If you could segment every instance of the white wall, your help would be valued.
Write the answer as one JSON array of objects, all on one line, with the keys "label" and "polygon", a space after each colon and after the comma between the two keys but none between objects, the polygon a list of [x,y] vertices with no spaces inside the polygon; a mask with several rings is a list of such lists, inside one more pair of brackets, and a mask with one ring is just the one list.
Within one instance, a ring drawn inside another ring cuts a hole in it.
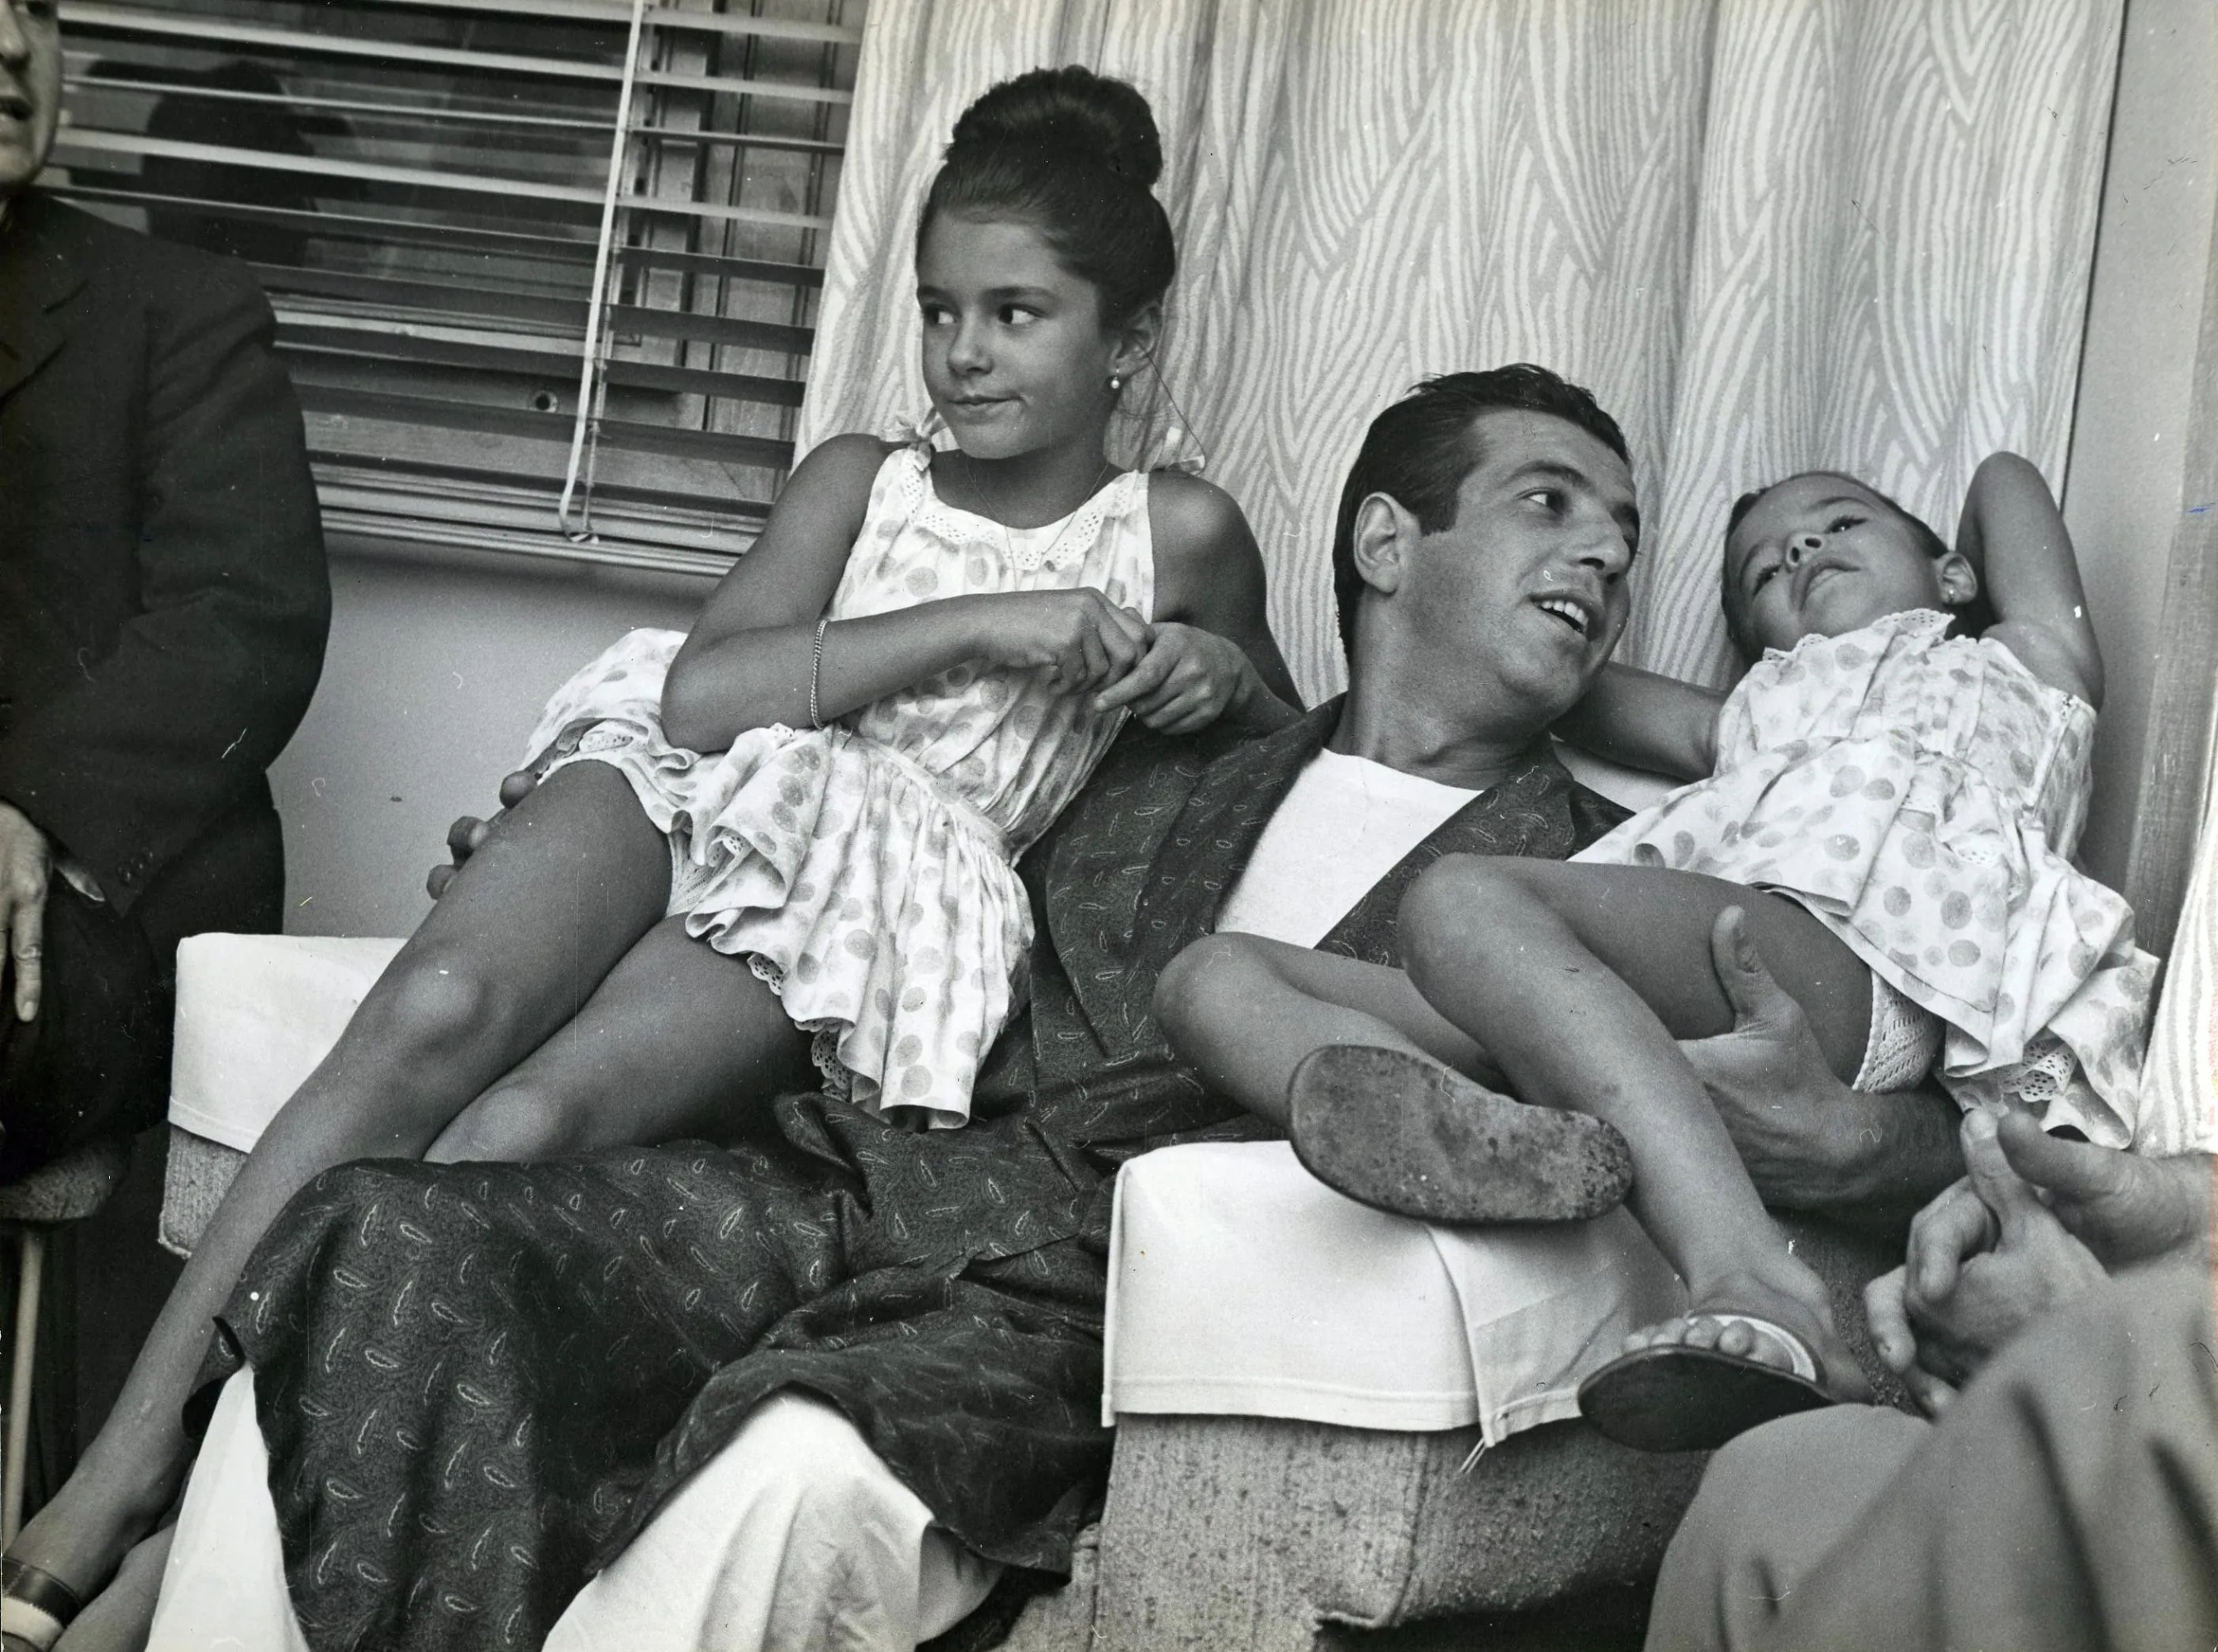
[{"label": "white wall", "polygon": [[2108,690],[2098,734],[2096,792],[2081,854],[2093,874],[2113,885],[2123,884],[2143,759],[2165,562],[2182,509],[2198,502],[2182,498],[2185,433],[2218,187],[2212,152],[2218,124],[2218,7],[2209,0],[2128,0],[2065,504],[2104,656]]},{"label": "white wall", "polygon": [[618,635],[636,626],[686,627],[709,587],[706,580],[509,559],[434,559],[334,547],[334,622],[324,674],[305,722],[270,774],[288,845],[288,932],[337,935],[406,935],[426,911],[425,871],[442,858],[447,825],[459,814],[491,814],[499,777],[517,764],[541,707],[554,688]]}]

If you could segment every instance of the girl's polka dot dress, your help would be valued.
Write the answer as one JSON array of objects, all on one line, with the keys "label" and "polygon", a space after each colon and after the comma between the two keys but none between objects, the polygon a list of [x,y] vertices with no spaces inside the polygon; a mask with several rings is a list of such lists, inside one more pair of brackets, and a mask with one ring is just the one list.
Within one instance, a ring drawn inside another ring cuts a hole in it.
[{"label": "girl's polka dot dress", "polygon": [[2101,1145],[2126,1146],[2137,1125],[2136,1094],[2157,961],[2134,945],[2132,913],[2122,900],[2068,863],[2086,814],[2095,710],[2084,702],[2041,682],[2000,643],[1947,637],[1948,615],[1912,609],[1839,637],[1806,637],[1791,652],[1769,651],[1734,690],[1720,713],[1718,771],[1627,820],[1578,859],[1684,869],[1789,895],[1819,918],[1880,977],[1947,1024],[1937,1077],[1964,1104],[2029,1106],[2048,1127],[2072,1124]]},{"label": "girl's polka dot dress", "polygon": [[[669,744],[659,720],[663,678],[685,634],[642,630],[627,635],[556,692],[530,743],[618,767],[672,849],[672,911],[718,951],[746,957],[801,1028],[815,1032],[818,1066],[862,1105],[920,1107],[941,1127],[964,1123],[977,1064],[1012,1013],[1032,933],[1029,902],[1012,864],[1076,794],[1122,725],[1124,713],[1092,714],[1087,695],[1054,693],[1039,675],[965,664],[868,705],[821,731],[771,726],[747,732],[725,753],[703,755]],[[938,499],[923,445],[900,448],[884,461],[829,613],[836,622],[955,596],[1094,587],[1115,603],[1151,618],[1154,570],[1145,473],[1123,473],[1061,524],[1016,532]]]}]

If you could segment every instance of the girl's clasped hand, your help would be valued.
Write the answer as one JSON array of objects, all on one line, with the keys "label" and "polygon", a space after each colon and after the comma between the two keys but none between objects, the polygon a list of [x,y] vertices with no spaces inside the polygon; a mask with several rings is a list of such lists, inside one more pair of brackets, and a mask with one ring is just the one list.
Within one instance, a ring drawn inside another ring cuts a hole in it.
[{"label": "girl's clasped hand", "polygon": [[1123,708],[1150,728],[1174,735],[1193,733],[1222,717],[1257,680],[1252,665],[1236,644],[1211,630],[1173,621],[1153,626],[1131,609],[1114,606],[1097,590],[1083,589],[980,598],[976,657],[997,667],[1036,671],[1059,693],[1094,692],[1091,708],[1100,715]]}]

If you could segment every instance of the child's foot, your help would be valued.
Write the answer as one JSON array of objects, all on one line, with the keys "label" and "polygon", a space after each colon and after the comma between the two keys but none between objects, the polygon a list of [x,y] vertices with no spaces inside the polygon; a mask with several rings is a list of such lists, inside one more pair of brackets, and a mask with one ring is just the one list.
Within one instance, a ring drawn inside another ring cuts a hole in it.
[{"label": "child's foot", "polygon": [[75,1589],[40,1568],[9,1556],[0,1558],[0,1640],[4,1642],[5,1652],[45,1652],[55,1643],[84,1608],[85,1602]]},{"label": "child's foot", "polygon": [[1580,1413],[1607,1438],[1635,1449],[1658,1452],[1714,1450],[1743,1432],[1787,1415],[1869,1397],[1870,1388],[1826,1318],[1790,1296],[1744,1274],[1719,1283],[1694,1312],[1628,1335],[1620,1357],[1588,1377],[1579,1387]]},{"label": "child's foot", "polygon": [[1611,1126],[1585,1115],[1517,1103],[1428,1060],[1396,1049],[1332,1044],[1304,1057],[1289,1081],[1290,1129],[1297,1155],[1311,1173],[1350,1197],[1379,1209],[1432,1222],[1464,1223],[1559,1222],[1592,1219],[1620,1204],[1632,1186],[1632,1157],[1623,1137]]},{"label": "child's foot", "polygon": [[53,1645],[73,1618],[101,1594],[131,1549],[155,1526],[170,1502],[170,1489],[162,1484],[135,1481],[128,1488],[102,1481],[90,1454],[48,1504],[19,1532],[0,1569],[0,1630],[8,1637],[6,1652],[41,1651]]}]

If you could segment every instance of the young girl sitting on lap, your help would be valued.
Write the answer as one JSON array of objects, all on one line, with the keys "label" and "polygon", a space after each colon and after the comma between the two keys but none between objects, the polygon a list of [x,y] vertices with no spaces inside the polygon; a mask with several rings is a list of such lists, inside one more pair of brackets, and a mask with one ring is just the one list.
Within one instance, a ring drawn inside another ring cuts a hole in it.
[{"label": "young girl sitting on lap", "polygon": [[1293,717],[1297,695],[1266,625],[1261,560],[1240,510],[1221,491],[1186,475],[1118,471],[1104,449],[1124,385],[1149,362],[1175,261],[1168,218],[1151,191],[1162,156],[1148,104],[1132,87],[1073,68],[1031,73],[987,92],[962,118],[921,213],[916,257],[924,380],[953,450],[845,435],[819,447],[795,470],[756,546],[726,577],[691,633],[634,633],[558,692],[533,743],[554,746],[553,772],[498,828],[366,999],[339,1043],[272,1123],[200,1244],[99,1439],[9,1556],[6,1629],[44,1647],[170,1502],[188,1447],[178,1414],[223,1303],[261,1233],[294,1191],[326,1166],[367,1156],[520,1160],[697,1135],[728,1139],[769,1097],[817,1081],[911,1123],[962,1124],[976,1065],[1007,1020],[1030,936],[1030,906],[1012,863],[1078,791],[1128,715],[1173,733],[1227,717],[1268,728]]},{"label": "young girl sitting on lap", "polygon": [[[1833,472],[1800,474],[1738,502],[1725,541],[1722,596],[1732,638],[1756,663],[1729,696],[1612,667],[1566,731],[1638,767],[1708,776],[1630,820],[1567,865],[1502,857],[1445,860],[1413,886],[1398,918],[1407,974],[1240,936],[1212,937],[1205,964],[1158,1001],[1174,1039],[1214,1082],[1290,1128],[1305,1164],[1353,1197],[1436,1221],[1490,1222],[1589,1217],[1625,1197],[1689,1290],[1690,1315],[1630,1338],[1626,1352],[1582,1385],[1582,1411],[1613,1438],[1650,1449],[1707,1448],[1769,1416],[1862,1392],[1862,1380],[1834,1333],[1821,1281],[1787,1249],[1677,1040],[1725,1031],[1732,1014],[1710,968],[1712,931],[1737,906],[1759,952],[1803,1007],[1838,1077],[1867,1092],[1911,1088],[1930,1070],[1965,1105],[2016,1106],[2110,1147],[2130,1141],[2154,961],[2134,947],[2128,907],[2068,863],[2084,819],[2101,666],[2069,539],[2045,483],[2024,460],[1997,454],[1974,476],[1955,549],[1875,489]],[[1252,1030],[1267,1021],[1321,1030],[1296,1049],[1263,1048]],[[1984,594],[1998,618],[1978,637],[1956,634],[1955,615]]]}]

